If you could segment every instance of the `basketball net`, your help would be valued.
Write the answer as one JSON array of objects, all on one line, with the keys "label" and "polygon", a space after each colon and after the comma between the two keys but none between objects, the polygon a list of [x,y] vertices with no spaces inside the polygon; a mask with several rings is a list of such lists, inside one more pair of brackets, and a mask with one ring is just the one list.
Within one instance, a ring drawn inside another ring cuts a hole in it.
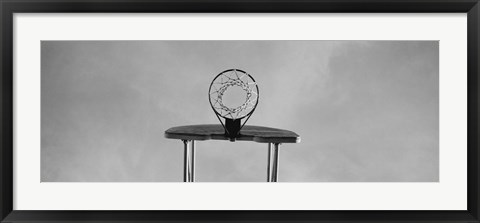
[{"label": "basketball net", "polygon": [[[209,91],[209,98],[210,104],[215,113],[225,130],[225,134],[229,137],[231,141],[235,141],[235,139],[239,134],[241,129],[245,124],[253,113],[258,103],[259,93],[258,86],[252,76],[242,70],[236,69],[230,69],[222,72],[215,77],[210,86]],[[233,106],[234,107],[225,105],[224,100],[225,93],[233,87],[238,87],[242,89],[245,94],[245,101],[241,104]],[[243,124],[241,122],[242,118],[246,118]],[[224,123],[220,117],[225,118]]]}]

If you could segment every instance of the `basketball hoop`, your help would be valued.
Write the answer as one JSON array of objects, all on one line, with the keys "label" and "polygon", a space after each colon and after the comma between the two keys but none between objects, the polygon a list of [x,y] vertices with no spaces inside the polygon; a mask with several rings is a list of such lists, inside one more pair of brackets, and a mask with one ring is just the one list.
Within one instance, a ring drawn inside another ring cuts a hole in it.
[{"label": "basketball hoop", "polygon": [[[258,104],[259,93],[258,86],[252,76],[251,76],[242,70],[236,69],[230,69],[224,71],[217,75],[211,83],[209,90],[209,98],[210,104],[215,113],[225,130],[225,134],[229,137],[231,141],[235,141],[235,139],[238,135],[241,129],[248,120]],[[246,117],[245,121],[241,125],[241,120]],[[226,122],[222,122],[220,117],[224,118]]]}]

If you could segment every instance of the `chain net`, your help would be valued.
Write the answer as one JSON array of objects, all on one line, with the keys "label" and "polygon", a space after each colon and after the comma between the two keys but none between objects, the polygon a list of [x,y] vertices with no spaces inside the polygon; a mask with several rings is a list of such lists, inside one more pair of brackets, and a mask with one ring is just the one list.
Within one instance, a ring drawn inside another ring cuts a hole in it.
[{"label": "chain net", "polygon": [[[216,77],[212,82],[209,93],[210,101],[212,108],[221,116],[225,118],[235,119],[239,119],[244,117],[248,115],[256,107],[258,99],[258,87],[256,83],[252,77],[244,71],[236,69],[232,69],[223,72]],[[240,105],[232,107],[229,107],[224,104],[223,98],[226,91],[230,88],[235,86],[240,87],[245,93],[245,101]]]}]

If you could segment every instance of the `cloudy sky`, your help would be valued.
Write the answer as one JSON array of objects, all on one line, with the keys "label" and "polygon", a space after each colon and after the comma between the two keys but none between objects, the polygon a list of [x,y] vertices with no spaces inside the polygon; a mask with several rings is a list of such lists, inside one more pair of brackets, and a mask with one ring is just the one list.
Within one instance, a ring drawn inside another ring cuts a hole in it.
[{"label": "cloudy sky", "polygon": [[[439,46],[437,41],[41,41],[42,78],[41,87],[41,181],[46,182],[178,182],[183,181],[183,145],[180,140],[165,139],[163,133],[168,128],[181,125],[219,123],[208,102],[208,88],[213,78],[225,69],[238,68],[247,71],[256,79],[260,90],[260,100],[257,108],[247,124],[287,129],[297,132],[303,140],[298,144],[281,144],[279,182],[423,182],[439,180]],[[266,182],[267,145],[253,142],[202,141],[197,143],[196,180],[200,182]]]}]

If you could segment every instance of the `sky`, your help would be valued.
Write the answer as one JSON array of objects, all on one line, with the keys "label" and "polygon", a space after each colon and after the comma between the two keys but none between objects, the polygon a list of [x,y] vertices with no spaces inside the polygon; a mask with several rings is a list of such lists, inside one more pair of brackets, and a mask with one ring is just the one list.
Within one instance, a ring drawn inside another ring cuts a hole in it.
[{"label": "sky", "polygon": [[[182,141],[164,138],[164,131],[174,126],[219,123],[209,103],[208,94],[210,83],[216,75],[227,69],[236,68],[246,71],[257,81],[259,89],[259,104],[246,125],[256,125],[292,130],[301,136],[301,143],[280,145],[279,182],[437,182],[439,178],[439,43],[435,41],[41,41],[41,182],[181,182],[183,178],[183,146]],[[267,144],[251,142],[198,141],[196,145],[196,182],[265,182],[267,177]]]}]

